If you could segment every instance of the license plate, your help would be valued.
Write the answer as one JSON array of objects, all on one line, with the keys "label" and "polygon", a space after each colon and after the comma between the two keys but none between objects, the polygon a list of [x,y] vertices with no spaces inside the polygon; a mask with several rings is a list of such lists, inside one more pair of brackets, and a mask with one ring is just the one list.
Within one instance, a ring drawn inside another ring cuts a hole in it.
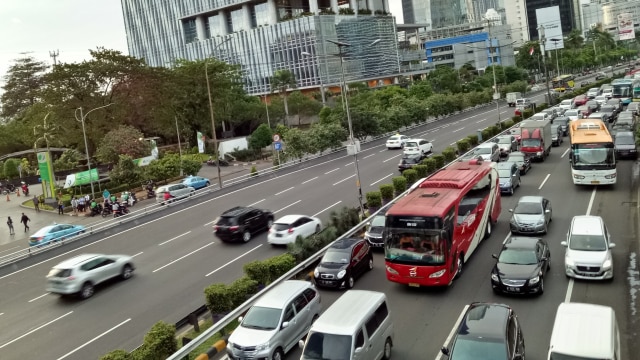
[{"label": "license plate", "polygon": [[516,287],[507,287],[507,290],[513,292],[520,292],[520,288]]},{"label": "license plate", "polygon": [[411,287],[420,287],[420,284],[416,283],[409,283],[408,286]]},{"label": "license plate", "polygon": [[276,237],[282,237],[282,235],[280,234],[275,234]]},{"label": "license plate", "polygon": [[592,180],[591,183],[592,184],[600,184],[600,182],[596,180]]}]

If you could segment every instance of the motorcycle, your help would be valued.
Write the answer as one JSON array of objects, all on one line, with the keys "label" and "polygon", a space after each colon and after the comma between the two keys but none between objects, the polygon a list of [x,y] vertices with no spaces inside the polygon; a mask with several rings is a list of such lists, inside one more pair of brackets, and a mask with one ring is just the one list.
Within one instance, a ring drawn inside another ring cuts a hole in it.
[{"label": "motorcycle", "polygon": [[94,216],[101,215],[103,211],[103,209],[102,205],[98,204],[95,206],[97,207],[91,208],[91,211],[90,216]]},{"label": "motorcycle", "polygon": [[28,185],[24,182],[22,182],[22,186],[21,186],[23,194],[26,196],[29,196],[29,189]]},{"label": "motorcycle", "polygon": [[129,213],[129,210],[128,210],[126,205],[122,204],[118,204],[117,208],[113,210],[113,217],[115,218],[121,216],[123,216]]},{"label": "motorcycle", "polygon": [[[206,161],[207,165],[212,166],[216,166],[218,165],[216,161],[216,160],[211,159]],[[229,162],[223,159],[220,159],[219,162],[220,166],[229,166]]]},{"label": "motorcycle", "polygon": [[129,193],[128,204],[128,206],[133,206],[136,202],[137,204],[137,198],[134,192],[130,192],[132,193]]},{"label": "motorcycle", "polygon": [[15,193],[15,185],[14,185],[10,183],[6,183],[4,184],[0,184],[0,189],[2,189],[2,194],[5,195],[13,193]]},{"label": "motorcycle", "polygon": [[156,196],[154,189],[154,184],[152,180],[148,181],[146,186],[145,187],[147,191],[147,199],[154,199]]},{"label": "motorcycle", "polygon": [[110,207],[102,207],[102,209],[100,213],[103,218],[105,218],[113,213]]}]

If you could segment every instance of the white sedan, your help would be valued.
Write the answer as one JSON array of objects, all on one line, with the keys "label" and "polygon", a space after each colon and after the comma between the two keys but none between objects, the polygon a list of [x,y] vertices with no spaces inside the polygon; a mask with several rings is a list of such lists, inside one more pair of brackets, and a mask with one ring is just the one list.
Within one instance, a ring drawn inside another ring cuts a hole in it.
[{"label": "white sedan", "polygon": [[402,148],[404,147],[405,143],[409,138],[408,136],[398,134],[398,135],[391,136],[387,141],[386,144],[387,149]]},{"label": "white sedan", "polygon": [[432,151],[432,144],[428,141],[424,139],[409,139],[405,141],[404,150],[404,155],[411,155],[418,154],[422,156],[426,155]]},{"label": "white sedan", "polygon": [[307,237],[321,231],[322,225],[321,220],[317,218],[303,215],[286,215],[275,221],[269,230],[268,237],[268,243],[275,245],[284,245],[295,242],[295,241],[298,236]]}]

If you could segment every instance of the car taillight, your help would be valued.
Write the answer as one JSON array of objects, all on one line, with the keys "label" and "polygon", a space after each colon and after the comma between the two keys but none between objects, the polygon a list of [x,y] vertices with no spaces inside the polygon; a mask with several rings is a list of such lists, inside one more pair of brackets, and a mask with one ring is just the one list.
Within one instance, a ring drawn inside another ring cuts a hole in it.
[{"label": "car taillight", "polygon": [[239,228],[239,226],[232,226],[228,229],[231,231],[237,231]]},{"label": "car taillight", "polygon": [[213,227],[214,232],[217,232],[219,230],[219,226],[215,225]]},{"label": "car taillight", "polygon": [[76,279],[74,276],[70,276],[65,279],[68,281],[72,281]]},{"label": "car taillight", "polygon": [[289,235],[290,234],[294,232],[294,229],[293,228],[289,228],[288,231]]}]

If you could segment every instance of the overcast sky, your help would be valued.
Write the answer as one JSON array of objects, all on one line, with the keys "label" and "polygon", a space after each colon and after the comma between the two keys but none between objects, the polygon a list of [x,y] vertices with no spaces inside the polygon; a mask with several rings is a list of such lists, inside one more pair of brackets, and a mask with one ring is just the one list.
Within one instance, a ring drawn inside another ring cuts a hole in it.
[{"label": "overcast sky", "polygon": [[[128,54],[120,0],[0,0],[0,69],[0,85],[13,59],[23,57],[22,53],[27,53],[39,60],[52,64],[53,60],[50,56],[50,52],[59,52],[58,62],[79,62],[90,57],[88,50],[101,46]],[[398,17],[402,17],[401,4],[400,0],[391,0],[392,12]]]}]

